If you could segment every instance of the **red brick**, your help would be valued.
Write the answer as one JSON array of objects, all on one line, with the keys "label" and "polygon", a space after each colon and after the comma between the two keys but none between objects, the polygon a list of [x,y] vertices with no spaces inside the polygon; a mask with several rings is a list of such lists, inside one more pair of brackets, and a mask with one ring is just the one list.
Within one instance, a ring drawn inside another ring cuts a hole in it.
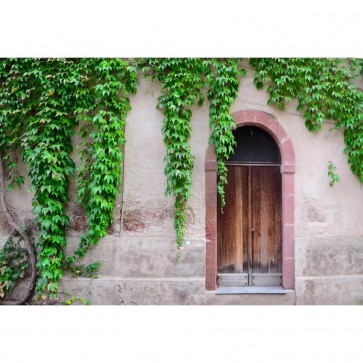
[{"label": "red brick", "polygon": [[217,206],[217,193],[215,192],[206,192],[206,206]]},{"label": "red brick", "polygon": [[205,176],[205,188],[206,192],[211,192],[216,193],[217,191],[217,173],[214,171],[206,171]]},{"label": "red brick", "polygon": [[290,225],[294,224],[294,195],[290,194],[291,195],[283,195],[282,213],[283,219],[283,223],[290,224]]},{"label": "red brick", "polygon": [[294,225],[288,225],[284,224],[282,234],[283,232],[283,249],[282,253],[283,255],[283,259],[288,258],[294,258]]},{"label": "red brick", "polygon": [[285,139],[283,143],[281,144],[282,148],[282,159],[284,163],[293,164],[295,163],[295,155],[292,142],[290,139]]},{"label": "red brick", "polygon": [[206,160],[205,163],[205,170],[208,171],[212,171],[217,170],[217,161],[215,160]]},{"label": "red brick", "polygon": [[283,287],[286,289],[293,289],[294,287],[295,278],[295,274],[294,259],[284,259],[283,262]]},{"label": "red brick", "polygon": [[282,176],[282,193],[285,195],[294,194],[294,175],[292,174],[287,174]]},{"label": "red brick", "polygon": [[213,144],[210,144],[207,149],[206,154],[206,160],[216,160],[215,148]]},{"label": "red brick", "polygon": [[295,172],[295,164],[291,164],[285,163],[281,165],[281,173],[284,174],[294,174]]},{"label": "red brick", "polygon": [[216,287],[217,265],[217,252],[216,243],[214,243],[210,242],[206,244],[206,289],[209,290],[215,290],[217,286]]}]

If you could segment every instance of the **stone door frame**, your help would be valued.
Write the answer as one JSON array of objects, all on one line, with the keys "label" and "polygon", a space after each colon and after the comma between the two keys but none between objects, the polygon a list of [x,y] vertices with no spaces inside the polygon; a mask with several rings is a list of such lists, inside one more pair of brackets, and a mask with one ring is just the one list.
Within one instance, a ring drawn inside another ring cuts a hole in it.
[{"label": "stone door frame", "polygon": [[[241,110],[232,114],[237,127],[248,125],[259,127],[268,133],[274,140],[280,149],[281,159],[282,189],[282,284],[285,289],[294,289],[295,285],[294,244],[294,189],[295,155],[292,142],[274,116],[265,112],[256,110]],[[217,180],[217,162],[214,150],[214,146],[210,145],[206,153],[205,168],[205,190],[206,212],[206,290],[216,290],[217,286]]]}]

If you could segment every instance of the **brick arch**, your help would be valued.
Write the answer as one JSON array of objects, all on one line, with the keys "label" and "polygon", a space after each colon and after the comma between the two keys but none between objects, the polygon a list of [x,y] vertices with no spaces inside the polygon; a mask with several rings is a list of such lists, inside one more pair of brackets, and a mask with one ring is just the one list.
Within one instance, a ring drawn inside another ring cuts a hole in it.
[{"label": "brick arch", "polygon": [[[271,135],[280,149],[281,157],[282,191],[282,275],[283,287],[286,289],[294,289],[295,283],[294,250],[294,189],[295,155],[292,142],[281,125],[278,122],[274,116],[263,111],[251,110],[243,110],[232,113],[237,127],[251,125],[259,127]],[[206,206],[206,290],[215,290],[217,287],[216,281],[217,271],[217,162],[214,150],[214,146],[210,145],[206,153],[205,168]]]}]

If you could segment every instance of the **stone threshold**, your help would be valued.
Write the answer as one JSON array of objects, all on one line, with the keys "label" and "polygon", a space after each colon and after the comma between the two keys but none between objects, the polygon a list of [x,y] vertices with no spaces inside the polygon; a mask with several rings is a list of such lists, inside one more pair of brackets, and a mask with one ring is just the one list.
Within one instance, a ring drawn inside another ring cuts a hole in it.
[{"label": "stone threshold", "polygon": [[221,287],[216,289],[215,294],[218,295],[234,295],[255,294],[286,294],[288,291],[283,288],[284,287],[278,286],[259,287],[257,286],[252,286],[248,287]]}]

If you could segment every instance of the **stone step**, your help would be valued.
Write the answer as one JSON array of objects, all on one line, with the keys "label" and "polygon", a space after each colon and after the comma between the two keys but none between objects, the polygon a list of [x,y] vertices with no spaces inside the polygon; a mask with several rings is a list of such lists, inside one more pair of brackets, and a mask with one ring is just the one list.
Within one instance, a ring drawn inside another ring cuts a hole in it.
[{"label": "stone step", "polygon": [[296,305],[296,295],[295,290],[284,290],[284,293],[260,293],[239,293],[219,294],[215,291],[206,291],[206,305]]}]

